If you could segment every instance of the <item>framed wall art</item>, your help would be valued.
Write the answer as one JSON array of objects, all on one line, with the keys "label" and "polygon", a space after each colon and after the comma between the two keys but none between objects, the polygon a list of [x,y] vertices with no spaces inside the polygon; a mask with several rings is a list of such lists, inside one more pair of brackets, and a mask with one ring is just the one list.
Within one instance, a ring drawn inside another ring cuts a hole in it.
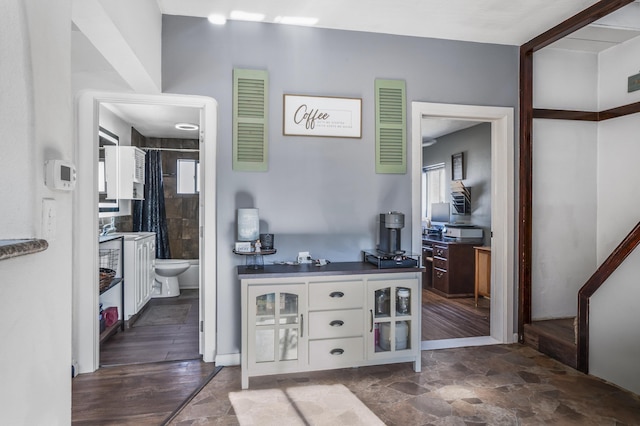
[{"label": "framed wall art", "polygon": [[463,153],[461,152],[452,155],[452,180],[456,181],[457,180],[464,180],[464,160]]},{"label": "framed wall art", "polygon": [[325,97],[285,94],[283,98],[283,135],[361,138],[362,134],[361,116],[362,112],[362,100],[358,98]]}]

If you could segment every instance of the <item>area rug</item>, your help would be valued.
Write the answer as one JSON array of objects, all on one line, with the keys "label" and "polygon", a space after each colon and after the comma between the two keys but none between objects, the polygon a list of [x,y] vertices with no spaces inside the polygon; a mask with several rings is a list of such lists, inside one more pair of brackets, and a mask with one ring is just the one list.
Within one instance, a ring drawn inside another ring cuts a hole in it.
[{"label": "area rug", "polygon": [[250,390],[228,393],[240,426],[296,425],[368,425],[385,425],[382,421],[352,393],[343,384],[327,385],[298,386],[280,389]]},{"label": "area rug", "polygon": [[175,305],[158,305],[150,306],[133,325],[133,327],[167,325],[175,325],[184,324],[191,307],[191,304],[179,304]]}]

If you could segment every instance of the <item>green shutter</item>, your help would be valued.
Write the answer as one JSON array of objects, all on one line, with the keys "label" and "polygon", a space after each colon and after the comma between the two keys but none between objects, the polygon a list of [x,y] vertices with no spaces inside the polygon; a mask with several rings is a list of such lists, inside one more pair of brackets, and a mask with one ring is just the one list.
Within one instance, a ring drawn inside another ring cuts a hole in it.
[{"label": "green shutter", "polygon": [[267,171],[268,165],[268,78],[267,71],[256,70],[234,69],[233,74],[233,171]]},{"label": "green shutter", "polygon": [[407,169],[406,162],[406,89],[405,82],[401,80],[388,80],[376,79],[375,83],[376,131],[376,173],[406,173]]}]

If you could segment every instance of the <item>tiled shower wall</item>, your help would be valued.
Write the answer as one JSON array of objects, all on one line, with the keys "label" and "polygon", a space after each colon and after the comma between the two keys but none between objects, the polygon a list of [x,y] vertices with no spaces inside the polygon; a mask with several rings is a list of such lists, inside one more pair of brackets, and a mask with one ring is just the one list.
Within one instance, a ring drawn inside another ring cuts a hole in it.
[{"label": "tiled shower wall", "polygon": [[[176,171],[178,159],[199,159],[199,152],[184,152],[162,151],[163,179],[168,232],[172,259],[199,259],[199,194],[178,194]],[[199,148],[197,139],[177,139],[147,138],[132,128],[132,145],[151,148],[176,148],[195,149]],[[126,232],[133,230],[132,220],[131,216],[116,217],[116,226],[118,230]]]}]

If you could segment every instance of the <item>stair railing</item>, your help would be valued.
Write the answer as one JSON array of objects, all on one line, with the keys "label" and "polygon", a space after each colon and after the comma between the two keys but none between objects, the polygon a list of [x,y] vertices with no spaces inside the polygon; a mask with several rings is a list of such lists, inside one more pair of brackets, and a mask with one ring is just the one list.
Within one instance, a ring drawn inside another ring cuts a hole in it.
[{"label": "stair railing", "polygon": [[591,297],[604,283],[608,278],[623,262],[627,257],[640,243],[640,221],[600,266],[579,291],[578,296],[578,324],[577,347],[577,369],[588,374],[589,364],[589,306]]}]

